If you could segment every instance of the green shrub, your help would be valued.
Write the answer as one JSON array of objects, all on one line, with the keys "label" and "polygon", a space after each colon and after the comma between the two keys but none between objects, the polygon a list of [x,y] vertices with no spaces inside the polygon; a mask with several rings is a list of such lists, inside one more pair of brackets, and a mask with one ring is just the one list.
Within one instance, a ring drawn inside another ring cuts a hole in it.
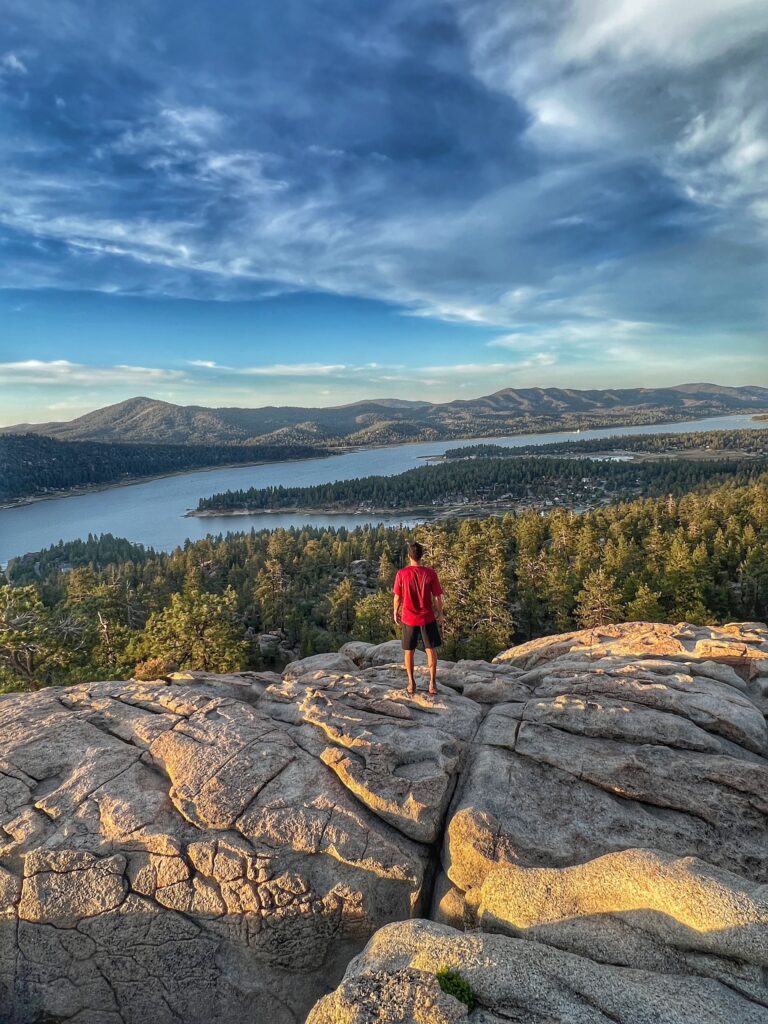
[{"label": "green shrub", "polygon": [[469,1011],[473,1010],[477,1004],[477,999],[475,994],[470,985],[457,973],[447,968],[443,968],[437,972],[436,976],[441,989],[466,1005]]}]

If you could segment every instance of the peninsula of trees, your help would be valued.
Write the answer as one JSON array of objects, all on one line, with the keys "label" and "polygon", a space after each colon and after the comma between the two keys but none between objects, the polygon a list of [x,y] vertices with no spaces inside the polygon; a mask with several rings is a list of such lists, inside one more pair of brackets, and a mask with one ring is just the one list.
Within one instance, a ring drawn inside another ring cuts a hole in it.
[{"label": "peninsula of trees", "polygon": [[617,462],[561,457],[514,457],[452,460],[419,467],[394,476],[372,476],[298,487],[277,486],[231,490],[201,499],[195,514],[234,514],[272,510],[409,512],[461,510],[466,514],[469,505],[485,511],[522,505],[539,507],[557,504],[582,510],[612,501],[635,497],[685,493],[702,485],[723,482],[747,483],[768,469],[768,458],[675,461]]},{"label": "peninsula of trees", "polygon": [[[561,441],[545,444],[511,446],[489,443],[463,446],[446,450],[440,458],[446,460],[456,460],[472,458],[512,458],[527,455],[550,456],[556,455],[582,457],[592,454],[614,452],[659,455],[674,455],[684,452],[726,452],[768,456],[768,430],[754,429],[695,431],[680,433],[658,433],[634,435],[617,435],[605,438],[593,438]],[[762,420],[757,415],[754,420]]]}]

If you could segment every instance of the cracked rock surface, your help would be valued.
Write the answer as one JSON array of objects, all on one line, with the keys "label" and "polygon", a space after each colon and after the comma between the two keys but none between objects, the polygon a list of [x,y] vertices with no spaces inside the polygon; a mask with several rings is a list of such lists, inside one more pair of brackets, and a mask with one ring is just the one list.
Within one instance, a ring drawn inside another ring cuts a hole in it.
[{"label": "cracked rock surface", "polygon": [[188,675],[156,682],[104,682],[6,697],[0,709],[0,1021],[24,1024],[48,1019],[86,1024],[169,1024],[220,1021],[297,1023],[380,925],[425,911],[433,872],[428,844],[438,839],[456,778],[483,712],[477,704],[447,689],[436,702],[406,700],[401,670],[361,671],[351,661],[334,656],[330,664],[313,659],[293,665],[284,679],[267,673],[223,676]]},{"label": "cracked rock surface", "polygon": [[[483,705],[484,713],[446,818],[439,872],[429,919],[385,926],[348,968],[342,986],[316,1005],[308,1024],[462,1020],[485,1024],[511,1020],[534,1024],[704,1024],[768,1024],[768,771],[765,691],[768,687],[768,628],[755,622],[715,628],[630,623],[535,640],[504,652],[490,665],[461,662],[446,674],[446,682]],[[450,1011],[436,1000],[414,1012],[415,992],[445,966],[460,973],[476,993],[477,1005],[471,1012],[455,1000]],[[372,988],[391,993],[395,1003],[378,1017],[366,1017],[366,995]],[[485,677],[462,686],[460,671]],[[351,655],[362,664],[372,657],[364,651]],[[485,701],[472,690],[485,685]]]},{"label": "cracked rock surface", "polygon": [[[420,694],[407,698],[398,645],[347,644],[341,652],[292,662],[283,673],[185,674],[153,682],[102,682],[0,698],[0,1024],[301,1024],[395,1022],[498,1024],[738,1022],[768,1024],[768,736],[764,714],[768,674],[768,629],[751,623],[719,628],[630,624],[548,638],[507,651],[494,662],[440,663],[440,696],[428,701],[424,667],[417,669]],[[473,1011],[440,989],[434,975],[443,966],[459,971],[477,993]]]}]

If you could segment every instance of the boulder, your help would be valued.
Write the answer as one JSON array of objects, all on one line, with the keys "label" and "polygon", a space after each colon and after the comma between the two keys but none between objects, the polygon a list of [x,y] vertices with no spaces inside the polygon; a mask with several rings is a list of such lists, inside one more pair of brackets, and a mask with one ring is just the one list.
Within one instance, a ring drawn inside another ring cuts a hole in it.
[{"label": "boulder", "polygon": [[444,817],[457,778],[483,713],[478,704],[442,687],[437,698],[427,699],[423,685],[414,699],[404,692],[405,675],[400,669],[359,669],[356,674],[313,673],[294,679],[287,674],[282,686],[268,689],[260,705],[273,719],[280,720],[306,749],[310,749],[365,806],[402,833],[420,842],[432,843],[441,836]]},{"label": "boulder", "polygon": [[[606,627],[606,643],[595,639],[595,651],[585,658],[578,654],[593,631],[543,639],[505,653],[506,662],[526,668],[514,681],[517,688],[529,688],[530,699],[492,706],[479,730],[448,828],[445,862],[460,889],[463,859],[470,858],[469,876],[475,869],[474,852],[492,840],[496,857],[526,866],[564,866],[630,847],[659,848],[677,856],[696,856],[759,881],[768,880],[768,847],[766,843],[767,723],[743,679],[730,665],[712,662],[710,648],[701,663],[689,652],[683,661],[654,653],[651,641],[661,630],[667,652],[670,627],[648,626],[646,635],[633,623],[625,631],[635,639],[642,656],[633,658],[627,648],[628,636],[619,636],[622,654],[604,653],[615,644],[622,627]],[[466,828],[489,833],[466,844]],[[760,654],[765,642],[755,640],[754,654]],[[451,840],[452,830],[463,836],[457,845]],[[695,636],[684,641],[695,646],[701,639]],[[502,777],[506,785],[492,784]]]},{"label": "boulder", "polygon": [[297,655],[288,642],[287,635],[283,630],[264,633],[250,633],[250,640],[258,650],[261,657],[269,664],[282,665],[294,661]]},{"label": "boulder", "polygon": [[283,671],[283,677],[296,679],[302,676],[309,676],[316,673],[354,673],[357,668],[354,662],[343,654],[334,652],[317,654],[290,663]]},{"label": "boulder", "polygon": [[[750,659],[762,667],[766,630],[755,627],[714,629],[628,625],[543,639],[507,652],[495,664],[519,670],[513,681],[520,698],[490,706],[476,735],[448,817],[442,855],[443,872],[434,889],[432,916],[445,924],[505,933],[570,951],[601,964],[710,979],[740,992],[747,999],[768,1007],[765,967],[768,953],[768,732],[764,715],[745,677],[751,675]],[[728,648],[713,652],[713,641]]]},{"label": "boulder", "polygon": [[581,659],[594,659],[609,654],[629,657],[635,660],[647,658],[671,658],[675,660],[709,661],[732,667],[749,677],[757,673],[768,674],[768,626],[763,623],[731,623],[721,627],[692,625],[688,623],[669,624],[636,622],[628,622],[585,629],[555,636],[545,637],[513,647],[495,657],[494,662],[512,664],[525,669],[572,654]]},{"label": "boulder", "polygon": [[341,647],[339,653],[349,658],[358,666],[369,665],[370,661],[369,654],[375,645],[364,641],[350,641]]},{"label": "boulder", "polygon": [[[403,653],[401,641],[395,639],[376,645],[367,652],[363,664],[370,666],[386,665],[403,662]],[[426,654],[418,648],[415,652],[415,665],[426,665]]]},{"label": "boulder", "polygon": [[[466,1020],[472,1024],[504,1024],[513,1020],[529,1024],[693,1024],[767,1024],[768,1008],[725,984],[708,978],[654,972],[601,963],[531,940],[478,932],[467,934],[432,921],[416,920],[385,926],[349,966],[340,988],[317,1003],[306,1024],[449,1024]],[[447,970],[458,975],[468,985],[477,1006],[470,1012],[464,1003],[436,988],[437,973]]]},{"label": "boulder", "polygon": [[524,672],[520,669],[504,664],[492,664],[477,660],[462,660],[454,664],[448,663],[440,663],[440,680],[444,685],[452,687],[463,695],[484,705],[501,703],[526,701],[530,696],[532,687],[519,681]]},{"label": "boulder", "polygon": [[694,858],[676,858],[658,851],[630,849],[564,868],[528,868],[507,864],[493,866],[479,887],[466,893],[474,924],[485,930],[529,938],[609,963],[665,973],[694,973],[712,976],[754,998],[764,994],[762,978],[768,963],[768,888]]}]

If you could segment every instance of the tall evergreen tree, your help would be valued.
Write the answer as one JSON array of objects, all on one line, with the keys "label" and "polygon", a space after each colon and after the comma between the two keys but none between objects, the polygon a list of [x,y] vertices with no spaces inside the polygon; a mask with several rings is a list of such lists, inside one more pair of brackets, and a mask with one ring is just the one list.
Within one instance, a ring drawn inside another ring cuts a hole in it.
[{"label": "tall evergreen tree", "polygon": [[605,569],[601,566],[590,572],[577,596],[576,605],[576,616],[578,624],[583,627],[591,627],[605,625],[620,620],[622,616],[620,598],[615,579],[606,573]]},{"label": "tall evergreen tree", "polygon": [[237,611],[236,594],[228,587],[221,596],[199,591],[173,594],[168,608],[149,617],[139,649],[145,657],[165,659],[183,669],[221,672],[236,671],[244,667],[247,649]]}]

